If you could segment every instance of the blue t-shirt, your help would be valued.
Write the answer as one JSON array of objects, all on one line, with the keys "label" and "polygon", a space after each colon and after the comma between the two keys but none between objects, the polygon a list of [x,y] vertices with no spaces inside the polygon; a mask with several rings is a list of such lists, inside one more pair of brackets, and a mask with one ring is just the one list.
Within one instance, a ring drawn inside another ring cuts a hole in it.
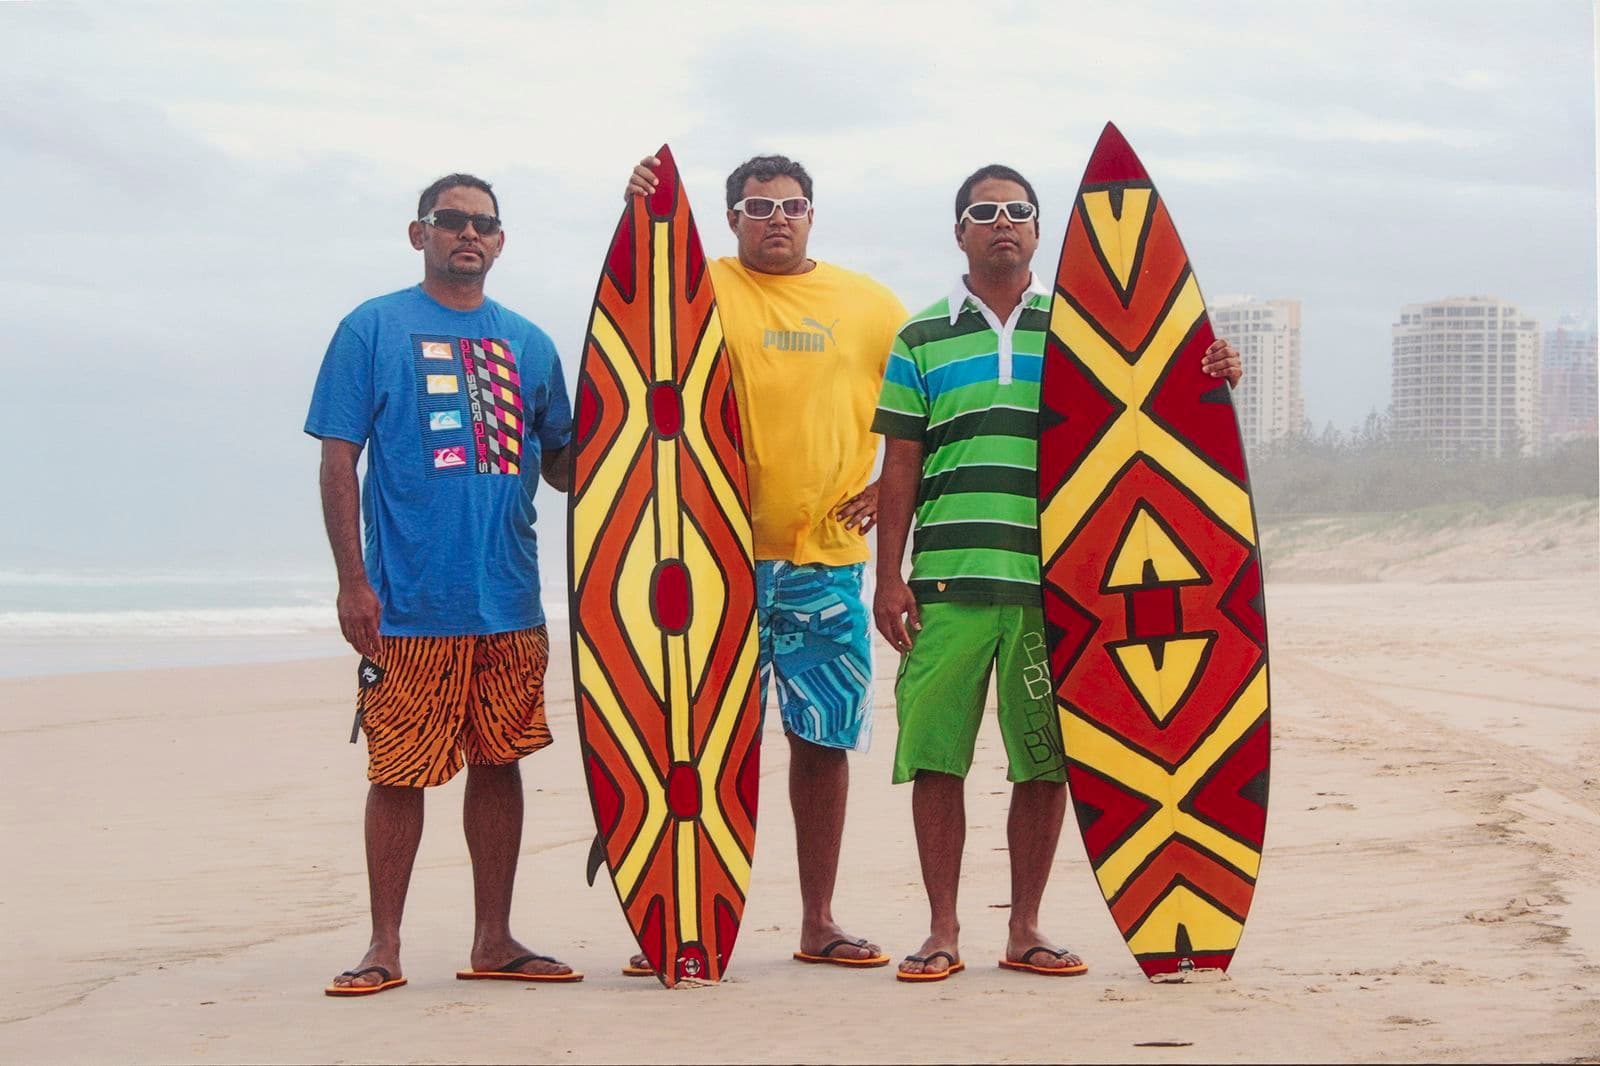
[{"label": "blue t-shirt", "polygon": [[367,446],[367,470],[362,492],[365,566],[382,608],[381,633],[398,636],[449,636],[513,631],[542,624],[534,507],[543,451],[564,448],[571,436],[570,405],[557,353],[548,336],[534,324],[490,299],[471,312],[452,310],[435,301],[419,286],[366,301],[341,322],[323,358],[304,431]]}]

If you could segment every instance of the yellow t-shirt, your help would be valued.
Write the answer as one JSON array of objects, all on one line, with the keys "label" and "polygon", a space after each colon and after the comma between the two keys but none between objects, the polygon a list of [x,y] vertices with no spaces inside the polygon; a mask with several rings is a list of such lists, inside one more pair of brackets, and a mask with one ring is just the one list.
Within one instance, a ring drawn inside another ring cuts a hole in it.
[{"label": "yellow t-shirt", "polygon": [[832,511],[866,487],[873,469],[878,437],[870,432],[887,360],[897,331],[909,315],[889,289],[865,276],[822,262],[802,275],[770,275],[752,271],[732,257],[712,261],[711,275],[725,336],[740,410],[751,489],[755,554],[758,559],[842,565],[865,561],[870,554],[864,537],[832,516]]}]

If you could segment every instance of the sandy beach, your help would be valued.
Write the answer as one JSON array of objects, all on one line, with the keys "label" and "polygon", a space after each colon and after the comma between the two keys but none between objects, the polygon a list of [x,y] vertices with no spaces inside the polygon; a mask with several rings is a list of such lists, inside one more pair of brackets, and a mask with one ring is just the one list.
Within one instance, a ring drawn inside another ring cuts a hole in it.
[{"label": "sandy beach", "polygon": [[[361,1001],[326,999],[322,985],[361,956],[367,934],[361,832],[364,750],[348,744],[354,659],[54,676],[0,682],[0,762],[10,789],[1,819],[7,870],[0,884],[0,1059],[8,1062],[737,1061],[1600,1061],[1600,617],[1592,506],[1556,533],[1545,567],[1519,566],[1516,580],[1465,580],[1480,567],[1449,555],[1335,576],[1287,551],[1267,593],[1273,646],[1274,760],[1267,848],[1253,912],[1229,980],[1180,985],[1147,984],[1115,931],[1069,824],[1045,906],[1046,928],[1090,961],[1088,976],[1059,981],[998,970],[1008,900],[1003,753],[990,723],[968,786],[970,830],[962,895],[964,974],[940,985],[902,986],[889,969],[855,972],[793,963],[798,914],[784,742],[772,731],[764,750],[762,827],[748,910],[729,978],[721,986],[667,990],[617,972],[632,943],[609,885],[585,886],[582,867],[594,831],[578,766],[569,664],[558,654],[548,686],[556,745],[524,763],[529,812],[514,914],[519,937],[587,972],[587,981],[567,988],[457,983],[470,935],[470,872],[459,828],[460,778],[434,794],[405,924],[407,988]],[[899,956],[919,946],[926,922],[905,789],[889,786],[894,738],[890,656],[880,649],[876,744],[853,764],[853,791],[836,910],[841,922]]]}]

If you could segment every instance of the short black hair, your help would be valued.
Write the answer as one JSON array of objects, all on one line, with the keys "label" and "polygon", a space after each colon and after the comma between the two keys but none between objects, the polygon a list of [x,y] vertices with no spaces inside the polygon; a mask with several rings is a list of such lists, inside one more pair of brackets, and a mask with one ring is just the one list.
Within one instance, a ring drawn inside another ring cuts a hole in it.
[{"label": "short black hair", "polygon": [[490,196],[497,217],[499,213],[498,201],[491,186],[487,181],[467,173],[452,173],[436,180],[423,190],[419,197],[417,217],[422,219],[433,210],[441,194],[446,190],[453,187],[465,187],[477,189],[486,193]]},{"label": "short black hair", "polygon": [[763,182],[784,176],[793,178],[800,185],[803,195],[809,200],[813,199],[813,187],[810,175],[801,164],[781,155],[765,155],[753,157],[741,164],[728,176],[726,184],[726,204],[729,211],[733,210],[735,204],[742,198],[745,184],[751,178]]},{"label": "short black hair", "polygon": [[956,194],[955,207],[955,216],[958,223],[972,201],[972,191],[976,185],[985,180],[996,179],[1011,181],[1023,187],[1029,201],[1035,207],[1035,221],[1038,216],[1039,203],[1033,186],[1023,175],[1011,167],[1000,164],[989,164],[979,169],[964,180]]}]

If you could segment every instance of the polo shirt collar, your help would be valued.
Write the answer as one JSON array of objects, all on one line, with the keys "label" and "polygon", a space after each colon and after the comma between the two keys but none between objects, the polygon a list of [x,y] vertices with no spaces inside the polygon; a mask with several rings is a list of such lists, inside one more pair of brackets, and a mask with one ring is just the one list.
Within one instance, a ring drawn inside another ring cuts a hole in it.
[{"label": "polo shirt collar", "polygon": [[[966,285],[964,275],[959,273],[949,297],[949,324],[954,325],[970,300],[975,310],[982,303],[970,291]],[[1041,280],[1036,272],[1030,271],[1030,281],[1023,294],[1024,303],[1030,295],[1049,295],[1051,290]]]}]

